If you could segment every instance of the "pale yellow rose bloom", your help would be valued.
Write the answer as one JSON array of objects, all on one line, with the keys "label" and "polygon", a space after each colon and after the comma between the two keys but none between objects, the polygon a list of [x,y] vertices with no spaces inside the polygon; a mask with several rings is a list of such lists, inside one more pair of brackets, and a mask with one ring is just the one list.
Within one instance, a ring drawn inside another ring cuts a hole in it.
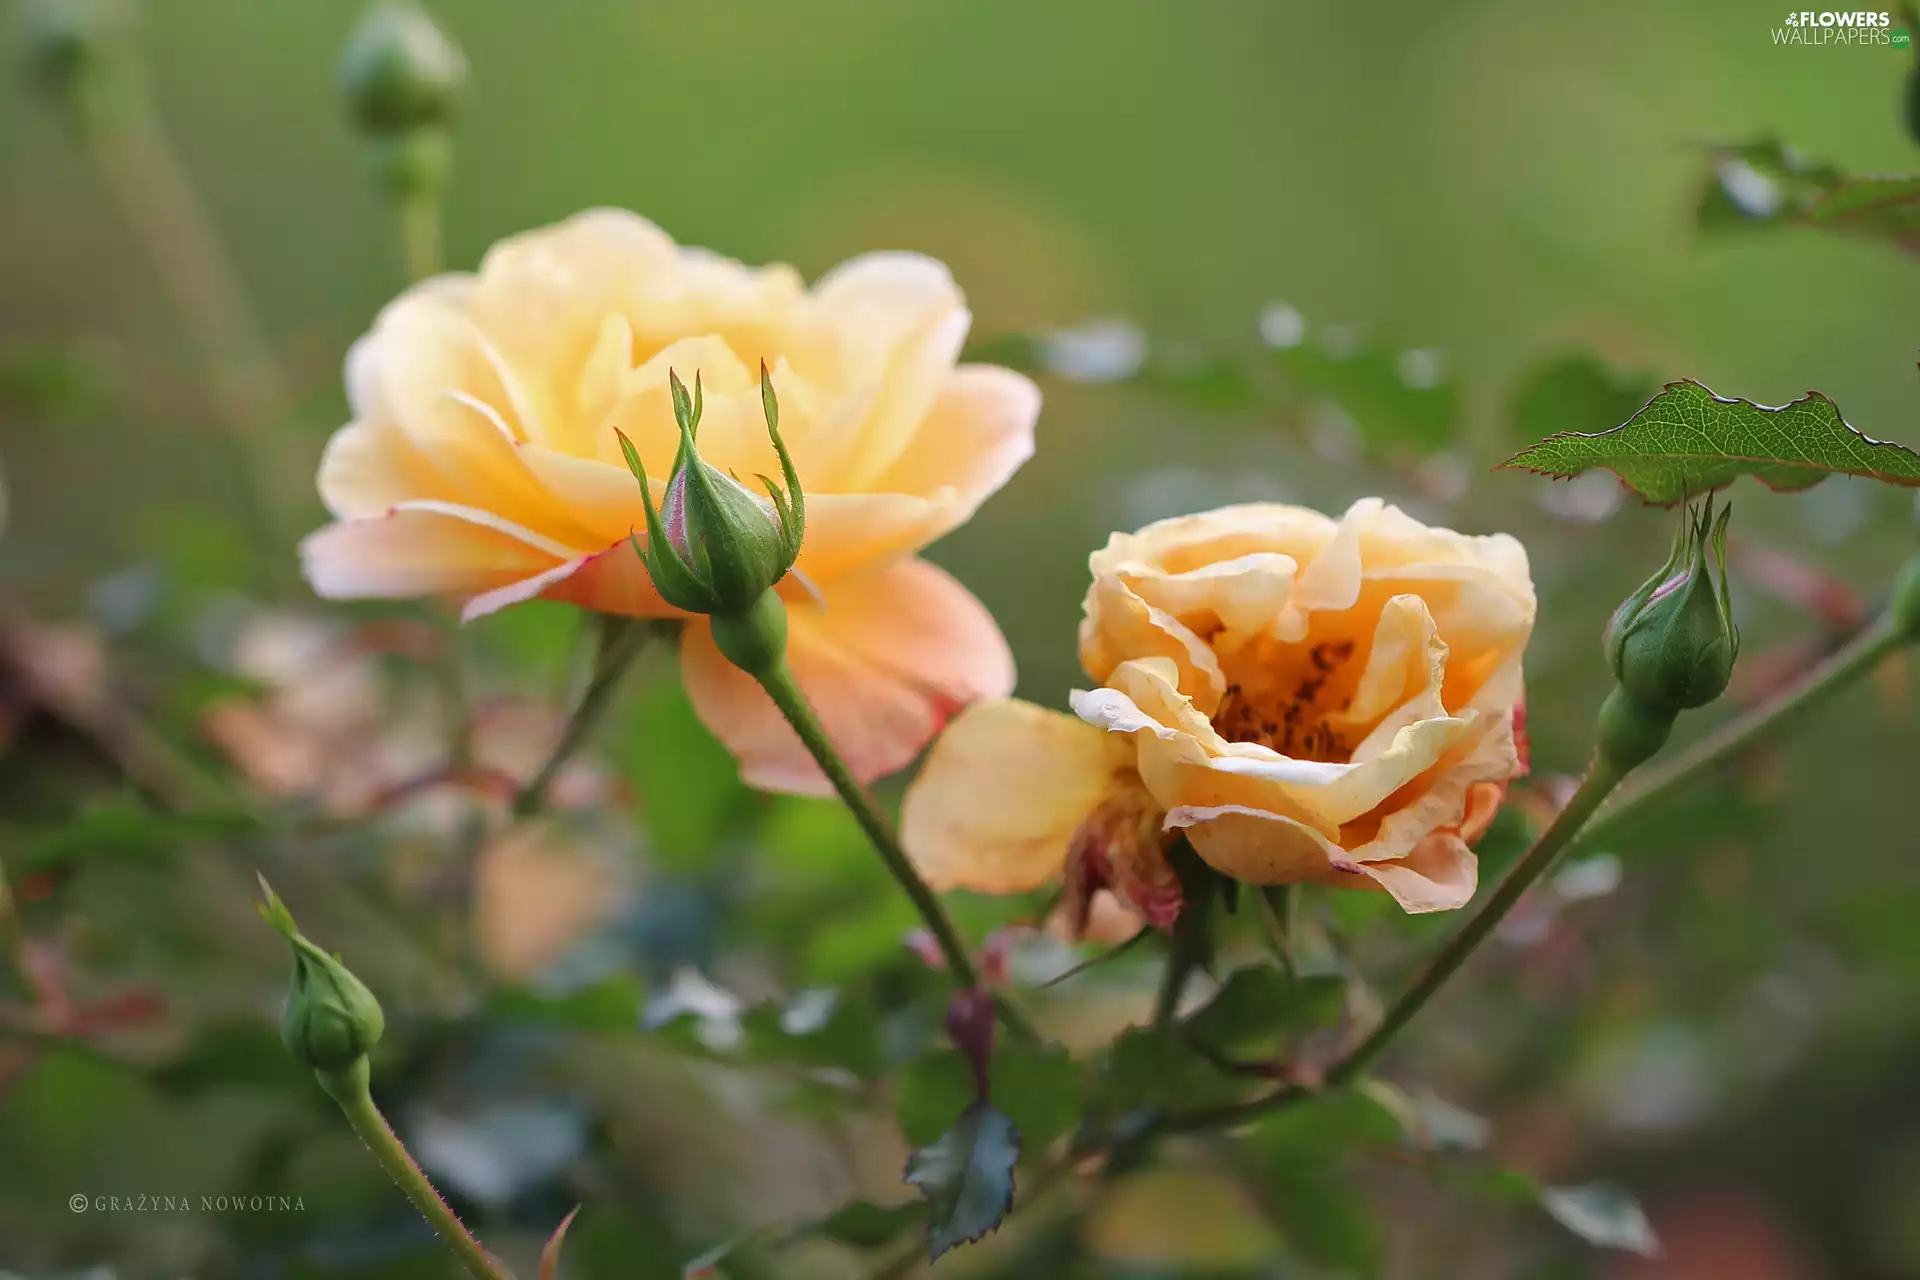
[{"label": "pale yellow rose bloom", "polygon": [[1161,522],[1115,537],[1095,555],[1080,636],[1080,660],[1097,687],[1072,694],[1073,717],[1009,699],[976,704],[948,726],[907,795],[902,828],[910,856],[935,887],[1019,893],[1064,877],[1069,898],[1110,887],[1157,924],[1178,915],[1178,890],[1163,851],[1181,833],[1208,864],[1252,884],[1308,882],[1384,889],[1412,913],[1459,907],[1474,894],[1477,864],[1469,846],[1487,829],[1511,778],[1525,772],[1521,661],[1536,607],[1524,548],[1508,535],[1473,537],[1423,525],[1377,499],[1363,499],[1337,521],[1309,509],[1254,503]]},{"label": "pale yellow rose bloom", "polygon": [[[1040,393],[1026,377],[998,367],[956,364],[971,316],[944,266],[905,252],[864,255],[833,269],[810,288],[786,265],[752,268],[676,242],[627,211],[598,210],[496,244],[475,274],[441,275],[401,294],[348,354],[346,377],[353,420],[331,439],[320,465],[318,489],[336,521],[304,541],[302,562],[317,593],[330,598],[442,596],[459,601],[468,620],[538,596],[617,614],[672,618],[626,539],[645,525],[638,486],[622,461],[615,428],[634,440],[662,499],[678,439],[668,386],[669,369],[704,385],[700,449],[710,463],[743,479],[780,474],[762,414],[757,369],[766,361],[807,502],[807,530],[796,573],[778,587],[791,609],[790,665],[850,765],[865,780],[904,767],[958,707],[1012,690],[1013,660],[993,620],[963,586],[913,553],[967,519],[1030,455]],[[739,758],[747,781],[771,789],[826,793],[825,780],[766,696],[717,652],[704,618],[684,628],[682,670],[695,708]]]}]

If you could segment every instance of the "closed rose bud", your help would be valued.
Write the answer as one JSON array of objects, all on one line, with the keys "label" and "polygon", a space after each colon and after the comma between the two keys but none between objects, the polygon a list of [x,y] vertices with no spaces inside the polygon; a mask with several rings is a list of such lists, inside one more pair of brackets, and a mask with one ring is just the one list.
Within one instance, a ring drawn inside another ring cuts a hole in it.
[{"label": "closed rose bud", "polygon": [[1725,565],[1725,536],[1730,507],[1721,510],[1716,520],[1711,499],[1696,512],[1686,513],[1666,566],[1631,596],[1615,613],[1605,634],[1609,662],[1621,689],[1651,712],[1670,716],[1712,702],[1727,688],[1739,648],[1738,633],[1732,621]]},{"label": "closed rose bud", "polygon": [[340,63],[339,82],[356,125],[372,135],[395,134],[423,128],[444,128],[454,120],[465,86],[467,71],[465,56],[425,12],[411,4],[388,1],[372,6],[351,36]]},{"label": "closed rose bud", "polygon": [[763,475],[764,497],[704,462],[695,443],[704,401],[698,377],[691,397],[677,375],[669,374],[681,444],[663,504],[655,510],[646,473],[635,448],[623,433],[619,436],[623,453],[644,494],[649,534],[647,547],[638,550],[661,597],[679,609],[712,616],[716,641],[730,660],[754,673],[785,652],[785,612],[771,589],[790,571],[799,553],[804,530],[804,499],[791,458],[778,433],[778,410],[771,383],[762,367],[762,400],[769,433],[786,481],[785,489]]},{"label": "closed rose bud", "polygon": [[262,880],[266,900],[261,913],[287,940],[292,951],[293,968],[282,1020],[282,1041],[295,1059],[324,1076],[354,1069],[380,1039],[384,1030],[384,1014],[374,994],[336,957],[329,955],[302,935],[284,904]]},{"label": "closed rose bud", "polygon": [[28,74],[35,87],[68,112],[75,123],[82,126],[96,122],[124,77],[120,50],[134,25],[134,13],[124,0],[39,0],[23,7],[22,38]]}]

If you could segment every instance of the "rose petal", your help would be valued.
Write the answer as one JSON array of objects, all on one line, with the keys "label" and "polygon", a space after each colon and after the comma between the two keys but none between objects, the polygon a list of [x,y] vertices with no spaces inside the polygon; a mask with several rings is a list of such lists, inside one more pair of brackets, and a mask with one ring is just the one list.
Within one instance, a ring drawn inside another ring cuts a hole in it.
[{"label": "rose petal", "polygon": [[[954,712],[976,700],[1008,695],[1014,682],[1012,657],[991,617],[967,591],[944,572],[921,560],[903,560],[862,576],[823,583],[824,606],[790,603],[788,663],[850,769],[864,782],[905,767]],[[705,624],[689,625],[682,646],[683,675],[691,701],[707,725],[740,759],[743,779],[758,788],[802,794],[829,795],[829,783],[766,694],[719,653]]]},{"label": "rose petal", "polygon": [[1009,894],[1034,889],[1059,876],[1073,832],[1113,786],[1116,772],[1129,768],[1124,750],[1116,754],[1114,740],[1075,718],[1016,700],[995,700],[974,704],[948,724],[907,792],[901,815],[901,834],[910,858],[929,884],[939,890],[964,889]]},{"label": "rose petal", "polygon": [[399,510],[385,517],[343,521],[321,529],[303,540],[300,550],[304,572],[316,593],[326,599],[399,598],[430,595],[469,595],[491,590],[553,567],[555,556],[502,529],[438,510]]}]

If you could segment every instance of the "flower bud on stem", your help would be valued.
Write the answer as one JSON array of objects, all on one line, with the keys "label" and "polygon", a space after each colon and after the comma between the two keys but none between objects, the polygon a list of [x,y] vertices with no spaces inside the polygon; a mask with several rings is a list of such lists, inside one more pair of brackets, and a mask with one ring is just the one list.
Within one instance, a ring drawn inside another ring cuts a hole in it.
[{"label": "flower bud on stem", "polygon": [[262,877],[262,915],[287,941],[293,953],[294,969],[283,1021],[282,1037],[292,1056],[308,1067],[383,1168],[451,1249],[474,1280],[513,1280],[509,1274],[465,1228],[411,1156],[371,1099],[369,1051],[384,1031],[384,1016],[372,992],[336,957],[330,955],[302,935],[287,908]]},{"label": "flower bud on stem", "polygon": [[350,37],[340,63],[339,82],[351,118],[368,143],[367,157],[377,183],[392,201],[398,215],[408,276],[416,282],[440,270],[440,205],[452,168],[452,124],[457,116],[467,81],[467,63],[460,49],[424,11],[406,0],[375,0]]},{"label": "flower bud on stem", "polygon": [[[1791,688],[1735,718],[1621,792],[1612,804],[1600,807],[1634,765],[1652,755],[1664,741],[1674,716],[1653,714],[1623,689],[1614,689],[1601,711],[1595,758],[1576,793],[1489,898],[1438,955],[1412,987],[1395,1002],[1376,1029],[1327,1074],[1328,1084],[1349,1084],[1358,1079],[1540,876],[1570,849],[1616,828],[1687,788],[1734,756],[1854,683],[1904,647],[1920,645],[1920,555],[1902,568],[1887,611]],[[1167,1116],[1155,1126],[1158,1132],[1192,1132],[1232,1127],[1312,1095],[1309,1091],[1290,1086],[1251,1100]]]},{"label": "flower bud on stem", "polygon": [[[704,397],[698,373],[692,391],[670,370],[670,387],[681,440],[662,505],[656,508],[648,475],[636,448],[624,433],[617,433],[626,462],[641,487],[648,533],[644,548],[635,537],[632,542],[660,595],[674,607],[708,616],[716,646],[730,662],[758,681],[823,771],[933,935],[954,981],[965,989],[979,986],[978,974],[964,942],[938,898],[911,865],[889,820],[837,752],[786,663],[787,621],[785,607],[774,587],[792,571],[801,549],[805,523],[805,499],[792,458],[778,431],[778,402],[764,362],[761,367],[762,406],[772,444],[781,467],[785,488],[762,475],[765,500],[702,459],[696,444]],[[1038,1041],[1037,1033],[1014,1006],[1003,998],[995,1000],[1002,1021],[1023,1040]]]}]

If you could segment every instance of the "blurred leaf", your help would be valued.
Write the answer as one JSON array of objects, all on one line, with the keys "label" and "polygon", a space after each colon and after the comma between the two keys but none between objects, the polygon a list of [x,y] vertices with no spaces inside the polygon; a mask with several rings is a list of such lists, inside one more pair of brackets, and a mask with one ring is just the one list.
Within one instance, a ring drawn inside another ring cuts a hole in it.
[{"label": "blurred leaf", "polygon": [[503,987],[495,991],[488,1002],[487,1015],[492,1020],[540,1023],[592,1033],[619,1033],[638,1031],[645,992],[635,977],[624,975],[605,979],[554,996],[524,987]]},{"label": "blurred leaf", "polygon": [[1920,176],[1850,176],[1831,165],[1813,161],[1773,139],[1713,148],[1713,174],[1697,209],[1697,222],[1706,232],[1755,227],[1795,226],[1838,231],[1886,241],[1909,251],[1920,250]]},{"label": "blurred leaf", "polygon": [[157,511],[140,520],[137,545],[160,564],[172,589],[168,598],[182,610],[181,622],[190,625],[198,621],[198,603],[186,598],[202,592],[243,590],[253,581],[258,555],[267,549],[252,546],[244,530],[218,513],[200,509],[175,507]]},{"label": "blurred leaf", "polygon": [[[992,1057],[990,1096],[1009,1116],[1030,1154],[1037,1155],[1078,1121],[1086,1091],[1086,1073],[1081,1064],[1059,1046],[1002,1045]],[[941,1049],[916,1057],[900,1074],[896,1088],[896,1113],[903,1135],[910,1145],[921,1146],[934,1141],[976,1101],[971,1067],[958,1050]]]},{"label": "blurred leaf", "polygon": [[1658,1257],[1661,1248],[1643,1209],[1632,1195],[1619,1188],[1605,1184],[1589,1184],[1576,1187],[1546,1187],[1540,1193],[1540,1204],[1555,1220],[1579,1237],[1596,1246],[1633,1252],[1647,1257]]},{"label": "blurred leaf", "polygon": [[312,1074],[288,1055],[275,1025],[255,1018],[211,1023],[197,1028],[187,1048],[153,1073],[151,1080],[164,1091],[187,1094],[242,1085],[264,1086],[295,1089],[304,1092],[311,1089]]},{"label": "blurred leaf", "polygon": [[59,343],[13,343],[0,350],[0,412],[67,422],[94,414],[103,408],[112,389],[110,377],[96,353],[84,347]]},{"label": "blurred leaf", "polygon": [[992,1099],[1008,1113],[1028,1150],[1036,1154],[1073,1127],[1081,1115],[1087,1090],[1087,1072],[1081,1063],[1059,1045],[1005,1045],[994,1055],[991,1081]]},{"label": "blurred leaf", "polygon": [[1295,1254],[1312,1264],[1347,1274],[1371,1277],[1380,1271],[1384,1257],[1382,1238],[1365,1193],[1353,1183],[1351,1167],[1357,1148],[1398,1145],[1402,1132],[1400,1122],[1375,1100],[1355,1091],[1338,1091],[1314,1097],[1276,1111],[1263,1120],[1244,1144],[1255,1167],[1268,1211]]},{"label": "blurred leaf", "polygon": [[746,1052],[752,1060],[844,1069],[863,1080],[878,1076],[882,1066],[879,1031],[873,1011],[862,1001],[853,1000],[836,991],[819,989],[802,993],[783,1007],[768,1002],[747,1010],[740,1021],[746,1036]]},{"label": "blurred leaf", "polygon": [[1536,825],[1526,811],[1518,804],[1509,803],[1502,806],[1481,838],[1473,847],[1479,866],[1479,879],[1482,884],[1489,885],[1496,883],[1513,863],[1530,848],[1537,834]]},{"label": "blurred leaf", "polygon": [[1248,966],[1232,972],[1215,996],[1186,1022],[1186,1030],[1211,1051],[1226,1058],[1277,1057],[1291,1041],[1311,1031],[1337,1024],[1344,1013],[1346,980],[1332,976],[1292,977],[1272,966]]},{"label": "blurred leaf", "polygon": [[898,1077],[896,1088],[896,1114],[903,1136],[910,1146],[919,1147],[933,1142],[952,1125],[974,1101],[975,1087],[971,1068],[962,1054],[952,1048],[942,1048],[925,1054],[907,1064]]},{"label": "blurred leaf", "polygon": [[54,869],[74,859],[113,857],[152,861],[192,841],[232,838],[259,830],[259,819],[240,812],[162,813],[134,797],[120,793],[95,800],[63,826],[34,833],[22,840],[17,850],[9,855],[10,869],[16,876]]},{"label": "blurred leaf", "polygon": [[1355,1090],[1337,1090],[1318,1094],[1290,1106],[1280,1108],[1262,1120],[1251,1141],[1261,1150],[1275,1156],[1302,1156],[1312,1151],[1329,1158],[1365,1146],[1388,1147],[1399,1145],[1404,1132],[1398,1119],[1375,1099]]},{"label": "blurred leaf", "polygon": [[1484,1148],[1490,1136],[1491,1126],[1484,1118],[1448,1103],[1423,1088],[1409,1093],[1383,1081],[1375,1080],[1362,1086],[1360,1090],[1398,1120],[1410,1145],[1424,1151],[1472,1151]]},{"label": "blurred leaf", "polygon": [[1805,489],[1832,474],[1852,474],[1908,487],[1920,486],[1920,456],[1900,444],[1870,440],[1844,421],[1832,402],[1817,391],[1781,407],[1769,408],[1741,400],[1719,398],[1698,382],[1672,382],[1626,423],[1596,435],[1566,434],[1548,437],[1500,465],[1566,479],[1597,466],[1611,470],[1648,502],[1667,506],[1727,485],[1740,475],[1751,475],[1778,492]]},{"label": "blurred leaf", "polygon": [[1008,1117],[990,1104],[979,1101],[962,1114],[955,1126],[937,1141],[910,1153],[904,1179],[926,1196],[931,1212],[929,1231],[930,1256],[935,1259],[959,1244],[972,1242],[997,1228],[1014,1201],[1014,1171],[1021,1149],[1021,1139]]},{"label": "blurred leaf", "polygon": [[[877,1018],[865,1002],[843,998],[840,993],[823,989],[803,993],[784,1005],[770,1001],[742,1009],[672,1008],[662,1018],[650,1010],[646,1028],[686,1052],[722,1061],[844,1071],[864,1080],[878,1076],[884,1063]],[[722,1000],[728,997],[714,988]]]},{"label": "blurred leaf", "polygon": [[816,1229],[818,1234],[834,1242],[861,1249],[875,1248],[891,1242],[925,1217],[927,1206],[917,1200],[882,1206],[862,1199],[841,1206],[820,1220]]},{"label": "blurred leaf", "polygon": [[687,1262],[682,1269],[683,1280],[709,1280],[720,1275],[719,1266],[733,1255],[754,1241],[755,1235],[751,1233],[718,1244]]},{"label": "blurred leaf", "polygon": [[1347,1275],[1370,1277],[1380,1272],[1385,1252],[1381,1229],[1367,1197],[1346,1173],[1309,1159],[1287,1164],[1268,1165],[1264,1182],[1269,1215],[1284,1238],[1289,1251],[1309,1263]]},{"label": "blurred leaf", "polygon": [[1568,352],[1534,366],[1521,379],[1511,398],[1510,421],[1517,437],[1530,443],[1561,432],[1596,434],[1626,423],[1660,388],[1659,380],[1647,372],[1618,372],[1590,352]]},{"label": "blurred leaf", "polygon": [[1247,1091],[1251,1081],[1222,1071],[1199,1052],[1180,1029],[1164,1031],[1138,1025],[1127,1029],[1112,1044],[1096,1090],[1101,1107],[1118,1112],[1147,1108],[1194,1107],[1233,1100]]},{"label": "blurred leaf", "polygon": [[1460,415],[1459,386],[1448,376],[1439,353],[1426,350],[1404,350],[1363,342],[1344,329],[1324,329],[1310,336],[1295,312],[1297,331],[1281,335],[1292,340],[1275,344],[1274,360],[1291,388],[1302,395],[1315,396],[1337,405],[1354,424],[1366,444],[1373,449],[1407,449],[1425,454],[1439,451],[1454,439]]},{"label": "blurred leaf", "polygon": [[751,792],[739,781],[737,764],[695,714],[678,679],[665,678],[648,681],[631,700],[616,750],[625,775],[633,780],[640,797],[639,815],[648,835],[652,853],[668,866],[683,868],[707,865],[727,846],[729,836],[759,809]]},{"label": "blurred leaf", "polygon": [[1271,1276],[1280,1241],[1275,1230],[1257,1210],[1244,1187],[1226,1173],[1195,1164],[1144,1169],[1111,1180],[1088,1213],[1083,1232],[1086,1249],[1102,1263],[1101,1275]]}]

